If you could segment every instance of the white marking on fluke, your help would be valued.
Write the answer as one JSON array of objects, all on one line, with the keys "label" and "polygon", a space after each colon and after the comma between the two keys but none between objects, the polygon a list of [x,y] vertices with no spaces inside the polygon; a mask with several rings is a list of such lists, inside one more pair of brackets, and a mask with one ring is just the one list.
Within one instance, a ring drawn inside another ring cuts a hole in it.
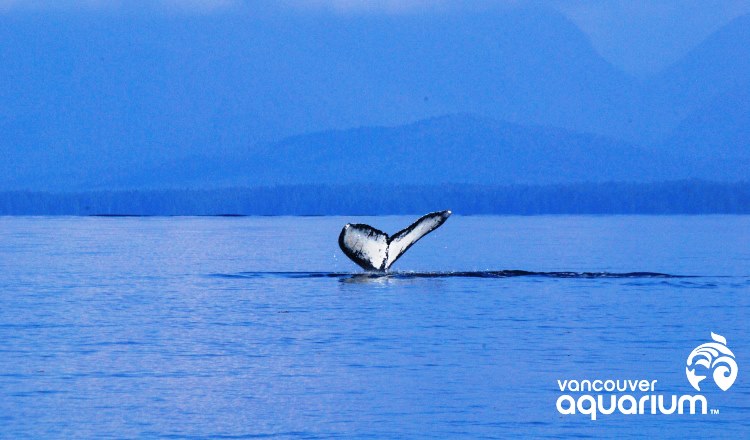
[{"label": "white marking on fluke", "polygon": [[391,237],[387,234],[366,224],[348,224],[343,228],[339,237],[339,246],[348,257],[362,268],[369,271],[387,271],[401,255],[420,239],[443,224],[451,214],[450,210],[426,214],[408,227],[398,232]]}]

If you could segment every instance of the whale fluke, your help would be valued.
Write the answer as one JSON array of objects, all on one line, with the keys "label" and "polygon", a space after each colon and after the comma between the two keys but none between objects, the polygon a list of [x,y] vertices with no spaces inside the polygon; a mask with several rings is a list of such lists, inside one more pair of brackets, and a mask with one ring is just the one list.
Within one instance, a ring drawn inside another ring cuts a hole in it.
[{"label": "whale fluke", "polygon": [[339,246],[346,255],[359,266],[368,271],[384,271],[390,268],[400,256],[421,238],[442,225],[451,214],[450,210],[428,213],[420,218],[410,226],[398,232],[391,237],[387,234],[366,224],[348,224],[343,228],[339,237]]}]

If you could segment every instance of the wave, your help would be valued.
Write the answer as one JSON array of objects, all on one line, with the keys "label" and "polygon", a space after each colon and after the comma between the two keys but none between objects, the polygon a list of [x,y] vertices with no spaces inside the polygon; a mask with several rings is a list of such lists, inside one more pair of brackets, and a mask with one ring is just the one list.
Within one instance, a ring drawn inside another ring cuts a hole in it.
[{"label": "wave", "polygon": [[695,276],[685,275],[677,275],[653,272],[627,272],[623,273],[603,272],[571,272],[567,271],[547,272],[540,272],[520,270],[487,270],[485,271],[459,271],[425,272],[398,271],[390,272],[273,272],[242,272],[231,274],[212,274],[208,276],[223,278],[312,278],[361,279],[377,278],[396,279],[439,278],[498,278],[529,277],[590,279],[613,278],[619,279],[666,278],[695,278]]}]

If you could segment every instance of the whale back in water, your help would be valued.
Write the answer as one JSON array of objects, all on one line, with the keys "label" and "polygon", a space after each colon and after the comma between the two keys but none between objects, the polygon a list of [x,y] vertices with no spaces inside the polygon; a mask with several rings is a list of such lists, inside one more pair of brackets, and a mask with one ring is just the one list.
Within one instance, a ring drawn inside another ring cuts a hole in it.
[{"label": "whale back in water", "polygon": [[447,210],[431,213],[423,216],[411,225],[391,236],[366,224],[348,224],[343,228],[339,237],[339,246],[348,257],[362,268],[369,271],[384,271],[390,268],[401,255],[420,239],[443,224],[452,213]]}]

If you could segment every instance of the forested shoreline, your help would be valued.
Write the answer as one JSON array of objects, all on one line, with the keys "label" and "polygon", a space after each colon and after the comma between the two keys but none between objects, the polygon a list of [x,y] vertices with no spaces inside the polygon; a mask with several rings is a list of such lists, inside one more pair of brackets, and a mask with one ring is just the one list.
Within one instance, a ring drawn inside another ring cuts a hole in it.
[{"label": "forested shoreline", "polygon": [[56,193],[32,191],[0,191],[0,215],[70,215],[79,216],[100,215],[104,216],[125,215],[141,216],[164,215],[363,215],[416,214],[442,209],[450,209],[463,215],[484,214],[533,215],[556,214],[750,214],[750,182],[727,183],[688,180],[656,183],[588,183],[549,185],[505,185],[499,186],[458,184],[429,186],[409,185],[299,185],[202,190],[184,189],[93,191],[72,193]]}]

